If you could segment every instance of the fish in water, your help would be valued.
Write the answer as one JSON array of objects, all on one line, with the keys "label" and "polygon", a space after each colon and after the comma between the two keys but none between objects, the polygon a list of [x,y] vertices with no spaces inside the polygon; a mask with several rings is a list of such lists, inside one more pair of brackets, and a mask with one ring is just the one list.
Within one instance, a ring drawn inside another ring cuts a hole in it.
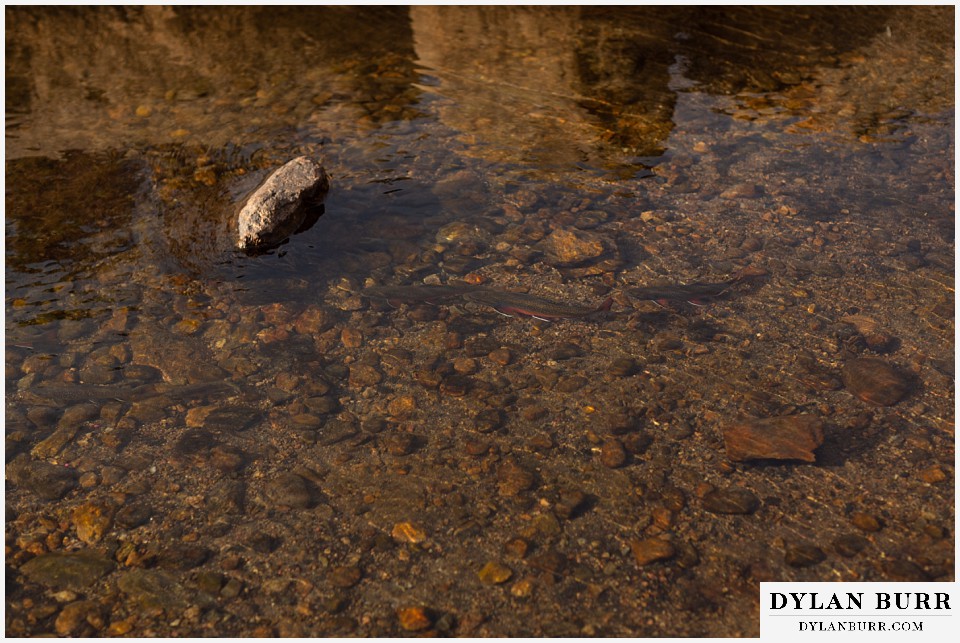
[{"label": "fish in water", "polygon": [[475,286],[468,284],[453,284],[449,285],[423,285],[370,287],[361,292],[365,296],[385,299],[391,305],[428,303],[435,305],[452,303],[457,299],[490,307],[504,315],[513,316],[527,316],[546,321],[557,319],[584,317],[593,313],[611,309],[612,298],[609,298],[597,307],[587,307],[554,301],[524,293]]},{"label": "fish in water", "polygon": [[666,308],[670,302],[684,302],[699,306],[706,305],[727,293],[733,286],[744,281],[765,276],[766,272],[760,269],[753,269],[749,271],[743,271],[729,280],[713,283],[697,283],[682,285],[639,287],[627,289],[627,292],[636,299],[652,301]]},{"label": "fish in water", "polygon": [[488,306],[500,313],[509,316],[526,316],[545,321],[584,317],[594,313],[609,310],[614,300],[610,296],[597,307],[587,307],[574,304],[567,304],[524,293],[483,288],[468,292],[463,296],[470,302]]},{"label": "fish in water", "polygon": [[477,288],[468,284],[436,285],[420,284],[422,285],[396,286],[384,286],[365,288],[360,294],[369,297],[384,299],[392,306],[397,307],[402,304],[413,304],[426,303],[436,305],[449,302],[463,296]]}]

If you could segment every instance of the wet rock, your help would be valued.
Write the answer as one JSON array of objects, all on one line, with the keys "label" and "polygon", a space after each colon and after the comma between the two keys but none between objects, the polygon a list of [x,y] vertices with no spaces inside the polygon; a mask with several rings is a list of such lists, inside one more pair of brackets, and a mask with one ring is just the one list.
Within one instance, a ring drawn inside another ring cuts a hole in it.
[{"label": "wet rock", "polygon": [[362,572],[359,567],[353,566],[341,566],[332,568],[328,576],[330,583],[336,587],[343,588],[349,588],[354,586],[359,583],[362,578]]},{"label": "wet rock", "polygon": [[536,478],[534,474],[524,468],[514,460],[508,459],[498,468],[497,475],[500,495],[509,497],[517,495],[523,491],[530,489],[536,484]]},{"label": "wet rock", "polygon": [[486,409],[478,413],[474,417],[473,422],[473,426],[479,433],[488,433],[494,431],[502,426],[503,420],[501,413],[496,409]]},{"label": "wet rock", "polygon": [[596,233],[581,230],[559,229],[553,232],[539,244],[551,264],[563,266],[574,266],[599,257],[607,252],[609,248],[609,244],[604,237]]},{"label": "wet rock", "polygon": [[148,522],[153,515],[153,511],[147,504],[133,503],[120,508],[116,513],[114,520],[117,525],[124,529],[132,529]]},{"label": "wet rock", "polygon": [[525,558],[530,548],[530,542],[523,538],[513,538],[505,543],[503,549],[506,555],[519,559]]},{"label": "wet rock", "polygon": [[335,444],[354,436],[358,434],[359,430],[355,422],[338,418],[327,421],[319,431],[317,442],[322,445],[327,446]]},{"label": "wet rock", "polygon": [[869,541],[862,536],[855,534],[846,534],[836,537],[831,544],[834,551],[840,555],[846,557],[853,557],[869,545]]},{"label": "wet rock", "polygon": [[656,561],[672,559],[676,553],[676,549],[672,543],[667,540],[656,538],[653,538],[640,541],[632,541],[630,544],[631,550],[639,566],[645,566]]},{"label": "wet rock", "polygon": [[751,491],[741,488],[728,488],[726,489],[715,489],[708,492],[703,496],[703,508],[710,512],[724,514],[750,514],[756,511],[760,505],[759,498]]},{"label": "wet rock", "polygon": [[313,499],[309,486],[306,480],[300,476],[290,472],[285,472],[280,474],[273,480],[267,483],[265,490],[267,499],[277,505],[290,507],[294,509],[305,509],[311,506]]},{"label": "wet rock", "polygon": [[928,484],[937,484],[946,481],[948,477],[947,473],[938,465],[934,465],[919,472],[919,478],[924,482]]},{"label": "wet rock", "polygon": [[576,489],[564,489],[560,491],[559,498],[555,505],[554,510],[559,517],[567,519],[574,517],[580,513],[585,509],[588,499],[588,495],[583,491]]},{"label": "wet rock", "polygon": [[608,368],[608,373],[613,376],[618,377],[626,377],[635,373],[639,367],[639,362],[632,358],[625,357],[615,359]]},{"label": "wet rock", "polygon": [[425,541],[427,537],[425,531],[416,525],[410,522],[403,522],[395,524],[391,532],[391,536],[399,542],[403,542],[416,544]]},{"label": "wet rock", "polygon": [[94,544],[100,541],[112,525],[115,507],[103,501],[96,501],[77,506],[71,513],[71,518],[76,529],[77,537],[82,541],[88,544]]},{"label": "wet rock", "polygon": [[37,444],[31,451],[31,455],[38,458],[52,458],[58,454],[76,435],[80,426],[72,425],[74,426],[60,427],[49,436]]},{"label": "wet rock", "polygon": [[175,614],[186,608],[188,603],[186,590],[169,574],[159,570],[134,569],[122,575],[118,582],[118,588],[130,596],[128,597],[143,610],[163,610],[170,614]]},{"label": "wet rock", "polygon": [[397,617],[399,625],[403,630],[410,631],[419,631],[427,629],[433,624],[433,620],[427,609],[423,607],[416,606],[414,607],[402,607],[397,610]]},{"label": "wet rock", "polygon": [[53,588],[81,591],[93,584],[114,568],[114,563],[100,554],[90,550],[82,550],[75,552],[53,552],[40,555],[21,565],[20,571],[33,582]]},{"label": "wet rock", "polygon": [[200,545],[188,543],[173,543],[163,549],[159,554],[157,560],[159,566],[168,569],[186,571],[200,566],[209,558],[211,551]]},{"label": "wet rock", "polygon": [[409,433],[392,433],[383,437],[382,443],[387,453],[394,456],[403,456],[408,455],[414,451],[416,447],[416,437]]},{"label": "wet rock", "polygon": [[819,547],[809,544],[788,544],[785,553],[785,562],[792,567],[806,567],[818,564],[826,559],[826,555]]},{"label": "wet rock", "polygon": [[550,360],[560,361],[581,356],[585,353],[579,345],[567,342],[560,345],[553,350],[549,351],[548,356]]},{"label": "wet rock", "polygon": [[360,364],[352,364],[349,370],[349,384],[354,387],[360,387],[373,386],[381,382],[382,376],[378,370],[370,365]]},{"label": "wet rock", "polygon": [[876,358],[859,358],[847,362],[843,368],[842,375],[844,383],[851,393],[862,400],[872,404],[883,406],[890,406],[897,403],[910,392],[911,384],[909,378],[891,364],[884,360]]},{"label": "wet rock", "polygon": [[277,169],[248,198],[238,214],[238,247],[242,249],[273,245],[280,242],[295,231],[304,223],[309,209],[330,186],[326,174],[321,166],[307,157],[298,157]]},{"label": "wet rock", "polygon": [[215,409],[208,414],[204,421],[204,426],[209,430],[228,432],[239,432],[250,428],[263,417],[262,412],[257,408],[242,406],[228,406]]},{"label": "wet rock", "polygon": [[496,561],[490,561],[478,572],[478,576],[481,582],[489,585],[502,584],[511,578],[513,574],[512,570],[508,567]]},{"label": "wet rock", "polygon": [[56,619],[54,627],[58,635],[63,636],[82,635],[88,632],[101,630],[104,624],[100,605],[94,600],[83,600],[66,604]]},{"label": "wet rock", "polygon": [[627,453],[622,443],[615,438],[607,438],[601,447],[600,454],[600,461],[603,466],[610,468],[618,468],[623,466],[627,461]]},{"label": "wet rock", "polygon": [[931,580],[929,575],[919,566],[911,561],[903,559],[891,559],[883,562],[883,571],[887,576],[886,580],[902,582],[919,582]]},{"label": "wet rock", "polygon": [[814,451],[823,443],[823,421],[812,415],[796,415],[790,416],[759,419],[747,419],[738,421],[724,428],[723,435],[727,457],[734,461],[743,461],[759,459],[801,460],[807,462],[814,462],[816,458]]},{"label": "wet rock", "polygon": [[883,525],[879,518],[871,514],[863,512],[854,512],[850,517],[851,523],[859,529],[868,532],[875,532],[880,530]]},{"label": "wet rock", "polygon": [[77,471],[71,468],[33,460],[23,453],[6,466],[6,478],[17,486],[28,490],[47,500],[57,500],[63,497],[77,486],[79,475]]}]

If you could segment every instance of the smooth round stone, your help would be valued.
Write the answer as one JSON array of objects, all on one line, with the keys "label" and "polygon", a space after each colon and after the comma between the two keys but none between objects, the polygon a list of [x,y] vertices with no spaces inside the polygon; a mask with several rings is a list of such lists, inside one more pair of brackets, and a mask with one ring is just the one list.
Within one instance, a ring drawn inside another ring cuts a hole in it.
[{"label": "smooth round stone", "polygon": [[846,363],[843,369],[842,375],[844,383],[850,392],[863,401],[880,406],[890,406],[897,403],[909,393],[911,388],[909,379],[899,370],[884,360],[876,358],[859,358]]}]

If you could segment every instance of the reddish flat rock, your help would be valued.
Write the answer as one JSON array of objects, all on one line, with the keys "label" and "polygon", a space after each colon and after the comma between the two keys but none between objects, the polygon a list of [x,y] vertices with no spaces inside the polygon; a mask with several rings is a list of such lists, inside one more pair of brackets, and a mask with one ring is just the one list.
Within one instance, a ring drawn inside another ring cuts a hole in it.
[{"label": "reddish flat rock", "polygon": [[823,443],[823,422],[814,415],[796,415],[761,419],[746,419],[735,422],[724,429],[724,438],[727,457],[734,461],[743,461],[757,459],[800,460],[807,462],[814,462],[816,458],[814,451]]}]

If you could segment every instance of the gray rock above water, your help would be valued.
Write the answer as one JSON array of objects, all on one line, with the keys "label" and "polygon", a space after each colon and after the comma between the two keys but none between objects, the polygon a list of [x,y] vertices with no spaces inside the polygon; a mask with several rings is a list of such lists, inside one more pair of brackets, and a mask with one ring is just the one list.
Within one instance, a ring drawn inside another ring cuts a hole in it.
[{"label": "gray rock above water", "polygon": [[238,248],[246,249],[268,246],[278,243],[297,230],[304,222],[310,205],[316,202],[329,188],[329,181],[323,168],[313,160],[304,156],[293,159],[276,170],[249,196],[238,215]]}]

